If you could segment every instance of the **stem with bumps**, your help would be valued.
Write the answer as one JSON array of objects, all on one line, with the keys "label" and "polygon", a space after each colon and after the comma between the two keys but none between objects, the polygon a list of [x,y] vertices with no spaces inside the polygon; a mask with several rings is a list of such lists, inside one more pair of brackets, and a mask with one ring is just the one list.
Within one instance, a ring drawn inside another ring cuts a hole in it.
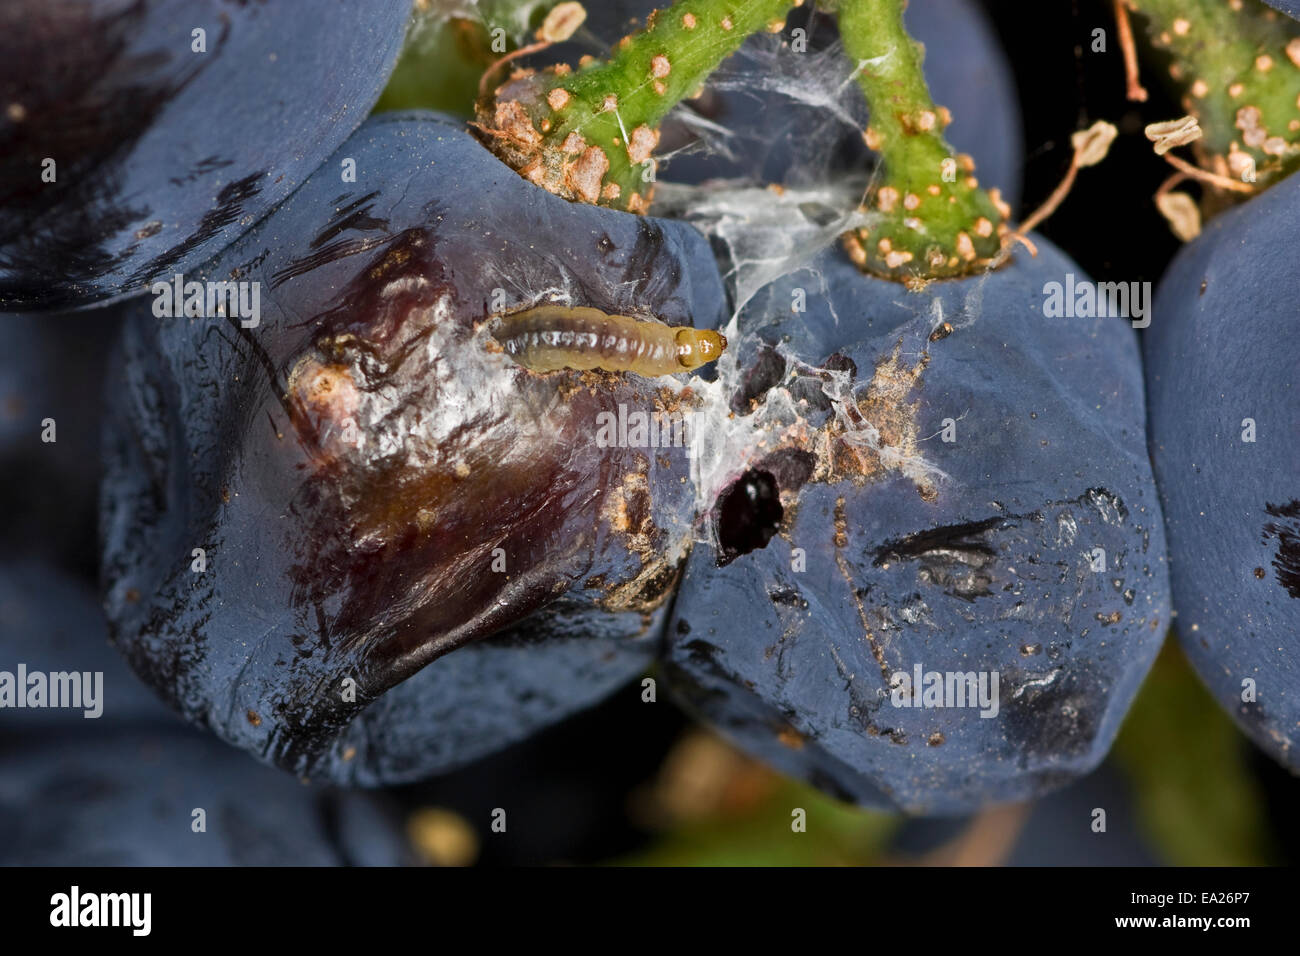
[{"label": "stem with bumps", "polygon": [[1300,24],[1256,0],[1123,0],[1129,8],[1146,20],[1152,45],[1172,55],[1171,76],[1184,88],[1183,106],[1198,122],[1201,134],[1194,147],[1199,165],[1211,174],[1240,182],[1268,184],[1300,167]]},{"label": "stem with bumps", "polygon": [[477,104],[475,130],[493,152],[527,179],[564,198],[636,212],[645,212],[652,197],[659,123],[675,104],[696,94],[712,71],[752,33],[783,28],[784,15],[796,0],[682,0],[651,16],[643,30],[620,41],[606,61],[587,61],[576,69],[563,65],[539,71],[519,70]]},{"label": "stem with bumps", "polygon": [[974,163],[969,156],[956,153],[941,134],[951,118],[946,109],[933,103],[921,69],[923,49],[909,37],[903,23],[904,0],[840,0],[839,27],[847,53],[859,63],[857,78],[868,102],[872,120],[864,135],[868,146],[879,153],[884,173],[866,200],[871,222],[844,235],[844,244],[853,261],[865,271],[917,287],[930,280],[971,274],[987,268],[1001,247],[1010,211],[995,190],[983,191],[973,175]]}]

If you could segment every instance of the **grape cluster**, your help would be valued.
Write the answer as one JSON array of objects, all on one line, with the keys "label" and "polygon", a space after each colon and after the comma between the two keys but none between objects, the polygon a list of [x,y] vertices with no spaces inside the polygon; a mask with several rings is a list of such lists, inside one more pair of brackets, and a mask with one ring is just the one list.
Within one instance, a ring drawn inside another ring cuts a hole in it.
[{"label": "grape cluster", "polygon": [[[1170,266],[1150,310],[1107,311],[1091,277],[1047,238],[1011,227],[1023,158],[1011,71],[974,5],[916,0],[908,14],[936,101],[866,103],[855,79],[876,66],[845,55],[832,15],[799,10],[770,34],[724,38],[738,53],[690,103],[640,124],[636,96],[694,63],[670,50],[557,144],[547,138],[587,102],[572,67],[555,65],[572,32],[483,92],[473,121],[428,109],[372,112],[402,47],[409,2],[304,4],[18,3],[0,13],[0,305],[7,348],[0,364],[0,450],[13,512],[0,571],[0,671],[81,675],[104,719],[38,704],[0,712],[0,822],[42,803],[39,825],[0,834],[4,863],[403,863],[409,853],[384,796],[354,791],[427,780],[520,741],[620,690],[654,700],[658,681],[688,712],[767,764],[850,802],[914,814],[955,814],[1047,793],[1100,764],[1172,625],[1204,680],[1264,750],[1299,770],[1300,664],[1286,638],[1300,630],[1300,506],[1295,329],[1300,181],[1284,179],[1210,220]],[[560,367],[532,367],[501,344],[500,322],[539,306],[704,331],[726,350],[687,375],[629,361],[563,366],[563,355],[621,347],[572,322],[530,332]],[[944,163],[901,169],[893,122]],[[662,11],[647,29],[697,29],[696,0]],[[588,26],[645,16],[651,4],[615,3]],[[1101,158],[1094,140],[1079,139],[1069,177]],[[898,223],[933,243],[919,256],[892,231]],[[639,61],[632,39],[611,53],[611,71]],[[178,818],[213,838],[175,841]],[[97,569],[106,621],[84,580]],[[644,165],[634,203],[621,185]]]}]

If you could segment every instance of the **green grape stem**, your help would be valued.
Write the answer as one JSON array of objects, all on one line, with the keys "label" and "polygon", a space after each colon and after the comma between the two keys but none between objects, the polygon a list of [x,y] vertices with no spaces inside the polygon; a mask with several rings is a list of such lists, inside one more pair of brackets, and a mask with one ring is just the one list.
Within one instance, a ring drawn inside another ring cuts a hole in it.
[{"label": "green grape stem", "polygon": [[576,69],[563,65],[539,71],[520,69],[478,102],[475,130],[490,149],[525,178],[566,199],[642,213],[648,209],[653,193],[660,122],[675,104],[698,94],[708,76],[754,32],[780,30],[793,0],[682,0],[650,16],[644,29],[619,41],[607,60],[589,60]]},{"label": "green grape stem", "polygon": [[843,236],[846,252],[863,271],[901,281],[914,288],[934,279],[973,274],[988,268],[1002,247],[1010,211],[995,190],[983,190],[974,176],[974,160],[957,152],[943,139],[943,130],[952,119],[946,109],[933,103],[922,72],[923,49],[909,37],[903,22],[904,0],[840,0],[839,26],[847,54],[858,63],[857,79],[868,103],[871,119],[864,136],[867,146],[879,154],[884,173],[868,195],[865,209],[872,221]]}]

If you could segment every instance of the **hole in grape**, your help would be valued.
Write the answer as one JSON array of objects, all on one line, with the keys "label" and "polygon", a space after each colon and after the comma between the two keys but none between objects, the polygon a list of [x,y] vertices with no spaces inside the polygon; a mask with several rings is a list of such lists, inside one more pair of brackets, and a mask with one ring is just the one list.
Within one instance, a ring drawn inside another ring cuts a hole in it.
[{"label": "hole in grape", "polygon": [[720,496],[717,515],[717,537],[719,544],[718,566],[724,566],[742,555],[766,546],[779,528],[783,515],[783,508],[779,500],[779,491],[775,477],[768,471],[748,470]]}]

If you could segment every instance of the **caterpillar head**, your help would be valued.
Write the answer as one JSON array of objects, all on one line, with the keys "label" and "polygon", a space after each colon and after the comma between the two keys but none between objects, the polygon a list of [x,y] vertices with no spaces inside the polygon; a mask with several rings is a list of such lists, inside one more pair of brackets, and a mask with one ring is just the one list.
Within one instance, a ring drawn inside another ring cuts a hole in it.
[{"label": "caterpillar head", "polygon": [[694,370],[719,358],[727,346],[726,337],[716,331],[695,329],[690,327],[683,327],[676,332],[677,358],[684,371]]}]

